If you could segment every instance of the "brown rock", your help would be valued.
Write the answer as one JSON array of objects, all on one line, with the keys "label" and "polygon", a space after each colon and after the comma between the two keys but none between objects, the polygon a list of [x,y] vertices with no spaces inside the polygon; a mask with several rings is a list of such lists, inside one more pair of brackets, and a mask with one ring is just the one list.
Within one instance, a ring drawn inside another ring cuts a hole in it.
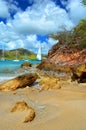
[{"label": "brown rock", "polygon": [[17,102],[13,108],[12,108],[11,112],[21,112],[28,109],[28,106],[26,102],[22,101],[23,102]]},{"label": "brown rock", "polygon": [[61,85],[59,83],[59,79],[46,77],[44,78],[42,78],[39,83],[42,87],[42,90],[57,89],[60,89],[61,87]]},{"label": "brown rock", "polygon": [[18,88],[24,88],[24,87],[32,85],[36,80],[38,77],[38,75],[34,73],[29,73],[31,74],[27,74],[21,75],[15,78],[4,82],[0,84],[0,91],[7,91],[14,90]]},{"label": "brown rock", "polygon": [[30,122],[31,121],[35,118],[35,112],[33,108],[31,107],[28,108],[28,113],[26,117],[25,118],[24,123]]},{"label": "brown rock", "polygon": [[25,68],[26,69],[32,67],[32,64],[28,62],[23,62],[25,63],[21,64],[21,68]]},{"label": "brown rock", "polygon": [[40,62],[42,63],[38,65],[37,68],[44,71],[48,71],[47,72],[48,75],[52,74],[50,72],[51,70],[54,75],[56,72],[57,77],[60,76],[62,75],[60,74],[64,74],[64,79],[65,77],[70,79],[70,76],[72,80],[76,80],[80,82],[86,82],[86,48],[82,48],[80,49],[75,46],[76,47],[69,47],[69,46],[64,44],[60,44],[60,40],[59,43],[55,44],[49,52],[48,54],[48,58],[42,62]]},{"label": "brown rock", "polygon": [[77,47],[73,48],[69,48],[69,46],[64,44],[65,45],[61,45],[60,43],[58,43],[54,45],[50,51],[49,51],[47,60],[45,61],[48,61],[53,64],[56,65],[54,64],[64,66],[64,65],[68,66],[75,65],[80,63],[84,63],[86,60],[86,48],[81,49],[75,48]]},{"label": "brown rock", "polygon": [[58,66],[49,62],[50,61],[44,61],[38,65],[37,68],[41,70],[51,71],[49,70],[51,70],[59,72],[71,72],[71,67],[69,66],[62,66],[58,65]]},{"label": "brown rock", "polygon": [[27,114],[27,115],[24,120],[24,124],[25,123],[32,121],[35,117],[35,112],[33,108],[27,105],[27,103],[23,101],[19,102],[18,101],[12,109],[11,112],[22,112],[26,110]]},{"label": "brown rock", "polygon": [[86,63],[84,63],[79,65],[78,65],[74,67],[73,66],[72,73],[73,73],[72,78],[73,80],[77,80],[78,82],[82,82],[86,83]]},{"label": "brown rock", "polygon": [[50,75],[54,74],[53,75],[53,76],[57,75],[57,79],[59,76],[60,79],[65,80],[65,78],[71,79],[70,78],[72,79],[70,80],[74,80],[72,81],[77,80],[79,82],[84,82],[85,84],[86,80],[86,62],[80,63],[82,64],[78,63],[80,64],[75,64],[71,66],[63,65],[58,65],[50,63],[50,61],[43,61],[42,63],[37,66],[37,68],[45,72],[46,73],[47,71],[47,74],[50,78]]}]

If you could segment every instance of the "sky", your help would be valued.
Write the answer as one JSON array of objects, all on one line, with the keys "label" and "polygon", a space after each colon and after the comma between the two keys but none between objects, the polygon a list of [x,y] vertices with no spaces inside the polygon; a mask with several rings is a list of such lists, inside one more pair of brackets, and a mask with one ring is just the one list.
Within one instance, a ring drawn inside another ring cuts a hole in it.
[{"label": "sky", "polygon": [[40,43],[42,47],[42,53],[47,54],[49,49],[56,43],[59,42],[49,37],[50,33],[51,34],[57,33],[63,30],[63,28],[66,28],[66,30],[70,30],[74,28],[80,21],[82,19],[86,19],[86,5],[85,7],[82,3],[82,0],[0,0],[0,49],[6,49],[8,50],[20,48],[24,48],[35,52],[36,54],[38,47]]}]

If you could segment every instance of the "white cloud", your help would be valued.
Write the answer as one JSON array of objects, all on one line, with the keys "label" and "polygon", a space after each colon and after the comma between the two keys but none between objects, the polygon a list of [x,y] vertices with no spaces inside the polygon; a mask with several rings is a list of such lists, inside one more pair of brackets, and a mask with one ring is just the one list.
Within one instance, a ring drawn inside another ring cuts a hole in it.
[{"label": "white cloud", "polygon": [[67,1],[63,0],[61,0],[61,4],[64,6],[68,5],[67,4]]},{"label": "white cloud", "polygon": [[[12,49],[16,48],[16,44],[12,42],[8,42],[6,45],[6,49],[8,50],[13,50]],[[11,49],[9,49],[9,48],[10,48]]]},{"label": "white cloud", "polygon": [[[17,3],[13,4],[14,3],[13,0],[9,0],[9,4],[6,0],[4,1],[0,0],[0,17],[7,18],[7,22],[8,21],[5,25],[3,22],[0,22],[0,45],[3,44],[5,45],[6,49],[13,49],[22,47],[26,48],[30,50],[34,50],[36,53],[39,45],[40,43],[42,46],[42,51],[43,53],[47,53],[48,51],[57,41],[54,40],[50,38],[46,38],[46,40],[45,41],[41,41],[37,39],[37,34],[44,35],[58,32],[64,28],[64,27],[69,30],[71,28],[76,25],[79,21],[80,19],[85,18],[86,18],[86,7],[81,5],[81,0],[77,0],[73,1],[74,0],[68,0],[68,2],[64,2],[66,1],[64,0],[61,1],[63,5],[65,5],[68,12],[65,11],[65,9],[63,9],[56,5],[55,4],[53,1],[49,0],[31,0],[28,2],[34,2],[34,4],[30,7],[28,7],[25,11],[21,11],[16,5],[17,5]],[[14,11],[18,12],[14,15],[14,19],[11,18],[9,13],[13,11]]]},{"label": "white cloud", "polygon": [[5,1],[1,0],[0,1],[0,17],[5,18],[9,17],[10,16],[7,4]]},{"label": "white cloud", "polygon": [[10,13],[16,12],[20,11],[20,8],[16,6],[18,4],[14,1],[12,0],[6,1],[8,0],[0,0],[0,17],[3,18],[10,18]]},{"label": "white cloud", "polygon": [[8,42],[12,40],[16,40],[20,38],[20,35],[19,35],[13,31],[11,27],[6,24],[5,24],[2,22],[0,22],[0,37],[1,41],[6,42]]},{"label": "white cloud", "polygon": [[44,35],[52,33],[55,33],[61,30],[61,27],[64,26],[68,29],[72,28],[73,26],[72,22],[70,20],[66,11],[58,6],[55,5],[55,3],[49,0],[45,1],[40,1],[42,2],[41,4],[39,0],[39,2],[35,2],[35,4],[33,4],[33,6],[27,8],[26,11],[22,12],[18,12],[14,17],[14,20],[12,20],[12,24],[17,32],[25,34],[39,34]]},{"label": "white cloud", "polygon": [[5,48],[8,49],[12,49],[22,47],[24,47],[24,42],[23,44],[24,36],[18,34],[14,32],[11,25],[9,24],[5,24],[2,22],[0,22],[0,45],[3,45],[4,43]]},{"label": "white cloud", "polygon": [[20,39],[15,41],[11,41],[7,43],[6,42],[6,46],[5,44],[7,50],[10,50],[20,48],[24,48],[24,45],[23,40]]},{"label": "white cloud", "polygon": [[75,25],[78,24],[81,19],[86,19],[86,5],[85,7],[82,3],[82,0],[76,0],[72,1],[74,0],[69,0],[67,7],[67,8],[69,12],[69,16],[71,19],[75,24]]}]

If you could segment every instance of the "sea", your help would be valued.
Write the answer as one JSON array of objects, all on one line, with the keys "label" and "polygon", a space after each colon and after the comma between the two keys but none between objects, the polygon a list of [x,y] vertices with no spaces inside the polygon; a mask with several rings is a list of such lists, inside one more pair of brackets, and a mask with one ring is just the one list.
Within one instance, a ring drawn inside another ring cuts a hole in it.
[{"label": "sea", "polygon": [[9,60],[3,60],[5,61],[0,60],[0,82],[4,81],[5,80],[11,79],[21,74],[26,73],[27,73],[27,70],[23,72],[18,70],[20,70],[21,63],[22,65],[24,62],[28,62],[34,65],[38,64],[42,61],[36,60],[27,60],[29,61],[21,60],[17,61]]}]

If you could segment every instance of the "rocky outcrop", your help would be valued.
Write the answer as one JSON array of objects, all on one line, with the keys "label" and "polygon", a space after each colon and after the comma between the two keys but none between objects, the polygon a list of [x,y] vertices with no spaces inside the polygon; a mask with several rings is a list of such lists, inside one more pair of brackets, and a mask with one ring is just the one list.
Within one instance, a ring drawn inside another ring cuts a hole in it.
[{"label": "rocky outcrop", "polygon": [[15,78],[4,82],[0,84],[0,91],[9,91],[14,90],[18,88],[24,88],[24,87],[32,85],[36,80],[38,77],[39,76],[35,73],[29,73],[31,74],[27,74],[21,75]]},{"label": "rocky outcrop", "polygon": [[85,82],[86,84],[86,63],[81,63],[83,64],[78,65],[74,67],[73,67],[72,71],[73,75],[72,73],[72,78],[73,80],[77,80],[79,82],[83,82],[81,83]]},{"label": "rocky outcrop", "polygon": [[46,90],[53,89],[60,89],[61,87],[61,85],[59,83],[59,79],[55,78],[51,78],[46,76],[47,77],[45,77],[40,80],[39,85],[43,86],[42,87],[41,91],[42,90]]},{"label": "rocky outcrop", "polygon": [[11,111],[12,113],[17,112],[22,112],[26,111],[27,115],[24,120],[23,122],[25,123],[28,122],[32,121],[35,117],[35,112],[33,108],[29,106],[28,105],[26,102],[22,101],[21,102],[17,102],[14,107],[13,107]]},{"label": "rocky outcrop", "polygon": [[52,48],[49,52],[47,61],[48,60],[51,64],[52,63],[56,65],[67,66],[71,66],[79,64],[86,62],[86,48],[81,50],[75,48],[71,49],[73,48],[70,49],[66,46],[60,46],[59,48],[57,43],[56,46],[55,44],[56,50],[54,47],[54,51]]},{"label": "rocky outcrop", "polygon": [[57,77],[61,76],[60,77],[64,75],[64,78],[66,75],[69,79],[71,77],[72,80],[77,80],[79,82],[86,82],[86,48],[79,50],[81,49],[71,48],[69,49],[67,46],[63,45],[61,46],[60,44],[60,46],[57,44],[53,46],[51,50],[50,50],[48,54],[48,58],[42,62],[42,63],[37,66],[37,68],[44,71],[48,71],[49,76],[51,72],[56,75],[57,75]]}]

